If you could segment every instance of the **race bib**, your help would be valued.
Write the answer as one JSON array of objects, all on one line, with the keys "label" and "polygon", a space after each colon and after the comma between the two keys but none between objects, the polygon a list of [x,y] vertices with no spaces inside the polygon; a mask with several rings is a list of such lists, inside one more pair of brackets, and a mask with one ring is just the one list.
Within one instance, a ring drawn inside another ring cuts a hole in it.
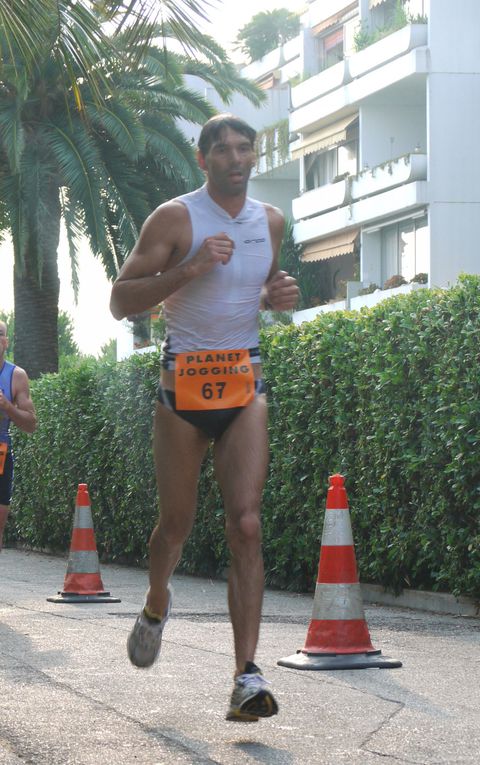
[{"label": "race bib", "polygon": [[238,350],[208,350],[176,354],[175,371],[176,410],[210,410],[234,408],[247,406],[254,399],[254,375],[248,349]]},{"label": "race bib", "polygon": [[6,443],[1,442],[0,445],[0,475],[3,475],[4,471],[5,463],[6,458],[8,449],[8,444]]}]

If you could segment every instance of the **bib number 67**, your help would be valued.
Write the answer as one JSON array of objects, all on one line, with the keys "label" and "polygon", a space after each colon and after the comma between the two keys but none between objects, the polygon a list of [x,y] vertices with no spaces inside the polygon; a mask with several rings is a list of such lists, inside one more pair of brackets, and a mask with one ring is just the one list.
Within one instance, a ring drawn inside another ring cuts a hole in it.
[{"label": "bib number 67", "polygon": [[202,396],[205,400],[218,399],[222,399],[224,389],[227,383],[223,382],[217,382],[213,383],[207,382],[202,387]]}]

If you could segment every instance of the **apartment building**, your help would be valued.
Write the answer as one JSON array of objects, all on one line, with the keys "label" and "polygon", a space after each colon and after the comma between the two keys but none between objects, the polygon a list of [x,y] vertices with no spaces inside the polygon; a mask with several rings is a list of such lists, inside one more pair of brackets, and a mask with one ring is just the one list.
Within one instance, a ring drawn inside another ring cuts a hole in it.
[{"label": "apartment building", "polygon": [[[294,321],[300,323],[323,311],[372,305],[396,292],[406,292],[424,285],[446,287],[456,282],[461,273],[480,273],[477,219],[480,214],[479,158],[477,144],[480,133],[480,0],[304,0],[300,35],[242,69],[242,75],[257,82],[267,93],[266,103],[259,109],[239,95],[227,107],[210,87],[196,77],[188,82],[220,109],[229,109],[257,128],[259,153],[250,184],[250,195],[280,207],[294,222],[295,241],[303,245],[303,261],[316,264],[322,287],[321,303],[294,314]],[[183,131],[196,142],[199,128],[185,123]]]},{"label": "apartment building", "polygon": [[[328,303],[299,316],[298,321],[321,310],[370,304],[392,293],[382,287],[407,282],[395,290],[406,291],[422,284],[445,287],[455,282],[461,272],[480,272],[476,217],[480,212],[477,139],[480,116],[480,55],[478,45],[480,26],[480,3],[476,0],[410,0],[402,3],[397,0],[312,0],[303,14],[301,36],[246,68],[244,74],[259,81],[266,80],[268,67],[278,82],[272,87],[290,87],[288,125],[290,142],[288,160],[272,168],[261,167],[253,180],[260,189],[264,177],[270,187],[278,185],[284,172],[298,177],[298,190],[291,200],[296,240],[304,246],[303,261],[321,263],[323,277],[328,281]],[[377,292],[355,297],[369,288]],[[270,63],[277,56],[276,68]]]}]

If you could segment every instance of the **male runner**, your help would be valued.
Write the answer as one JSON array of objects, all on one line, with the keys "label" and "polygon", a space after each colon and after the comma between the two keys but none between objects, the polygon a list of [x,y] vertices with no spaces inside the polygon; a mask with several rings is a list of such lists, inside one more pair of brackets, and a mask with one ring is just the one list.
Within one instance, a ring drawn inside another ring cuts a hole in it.
[{"label": "male runner", "polygon": [[255,160],[255,130],[232,114],[221,114],[209,120],[202,129],[198,146],[198,163],[207,176],[204,187],[163,204],[149,216],[112,289],[111,310],[116,319],[139,313],[163,301],[167,330],[155,416],[154,448],[160,507],[159,521],[150,538],[150,586],[144,606],[127,641],[130,661],[140,667],[150,666],[159,654],[162,632],[170,614],[172,595],[169,583],[195,519],[198,477],[209,443],[213,438],[215,470],[224,501],[227,540],[232,558],[227,593],[233,631],[236,665],[228,720],[252,721],[275,714],[279,708],[254,660],[259,634],[264,583],[261,537],[260,504],[268,466],[267,407],[259,352],[258,315],[262,307],[279,311],[293,309],[299,296],[296,281],[277,267],[285,220],[279,209],[247,197],[247,184]]},{"label": "male runner", "polygon": [[0,321],[0,552],[2,548],[3,535],[10,507],[13,481],[13,458],[9,428],[11,421],[24,432],[31,433],[35,431],[37,423],[34,406],[30,398],[28,377],[23,369],[5,360],[5,354],[8,346],[7,327],[4,321]]}]

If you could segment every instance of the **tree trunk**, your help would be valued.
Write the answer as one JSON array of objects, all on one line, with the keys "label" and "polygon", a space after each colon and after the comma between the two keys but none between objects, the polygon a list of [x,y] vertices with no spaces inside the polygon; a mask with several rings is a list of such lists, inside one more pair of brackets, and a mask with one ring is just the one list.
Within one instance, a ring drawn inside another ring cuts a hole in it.
[{"label": "tree trunk", "polygon": [[[21,273],[16,262],[14,272],[15,327],[14,358],[15,363],[24,368],[31,379],[39,378],[41,373],[58,372],[58,315],[59,285],[57,254],[59,242],[61,214],[58,187],[52,183],[52,187],[44,190],[45,196],[40,205],[43,211],[39,219],[38,231],[31,231],[25,259],[25,267]],[[38,274],[38,263],[41,256],[43,259],[39,278]]]}]

